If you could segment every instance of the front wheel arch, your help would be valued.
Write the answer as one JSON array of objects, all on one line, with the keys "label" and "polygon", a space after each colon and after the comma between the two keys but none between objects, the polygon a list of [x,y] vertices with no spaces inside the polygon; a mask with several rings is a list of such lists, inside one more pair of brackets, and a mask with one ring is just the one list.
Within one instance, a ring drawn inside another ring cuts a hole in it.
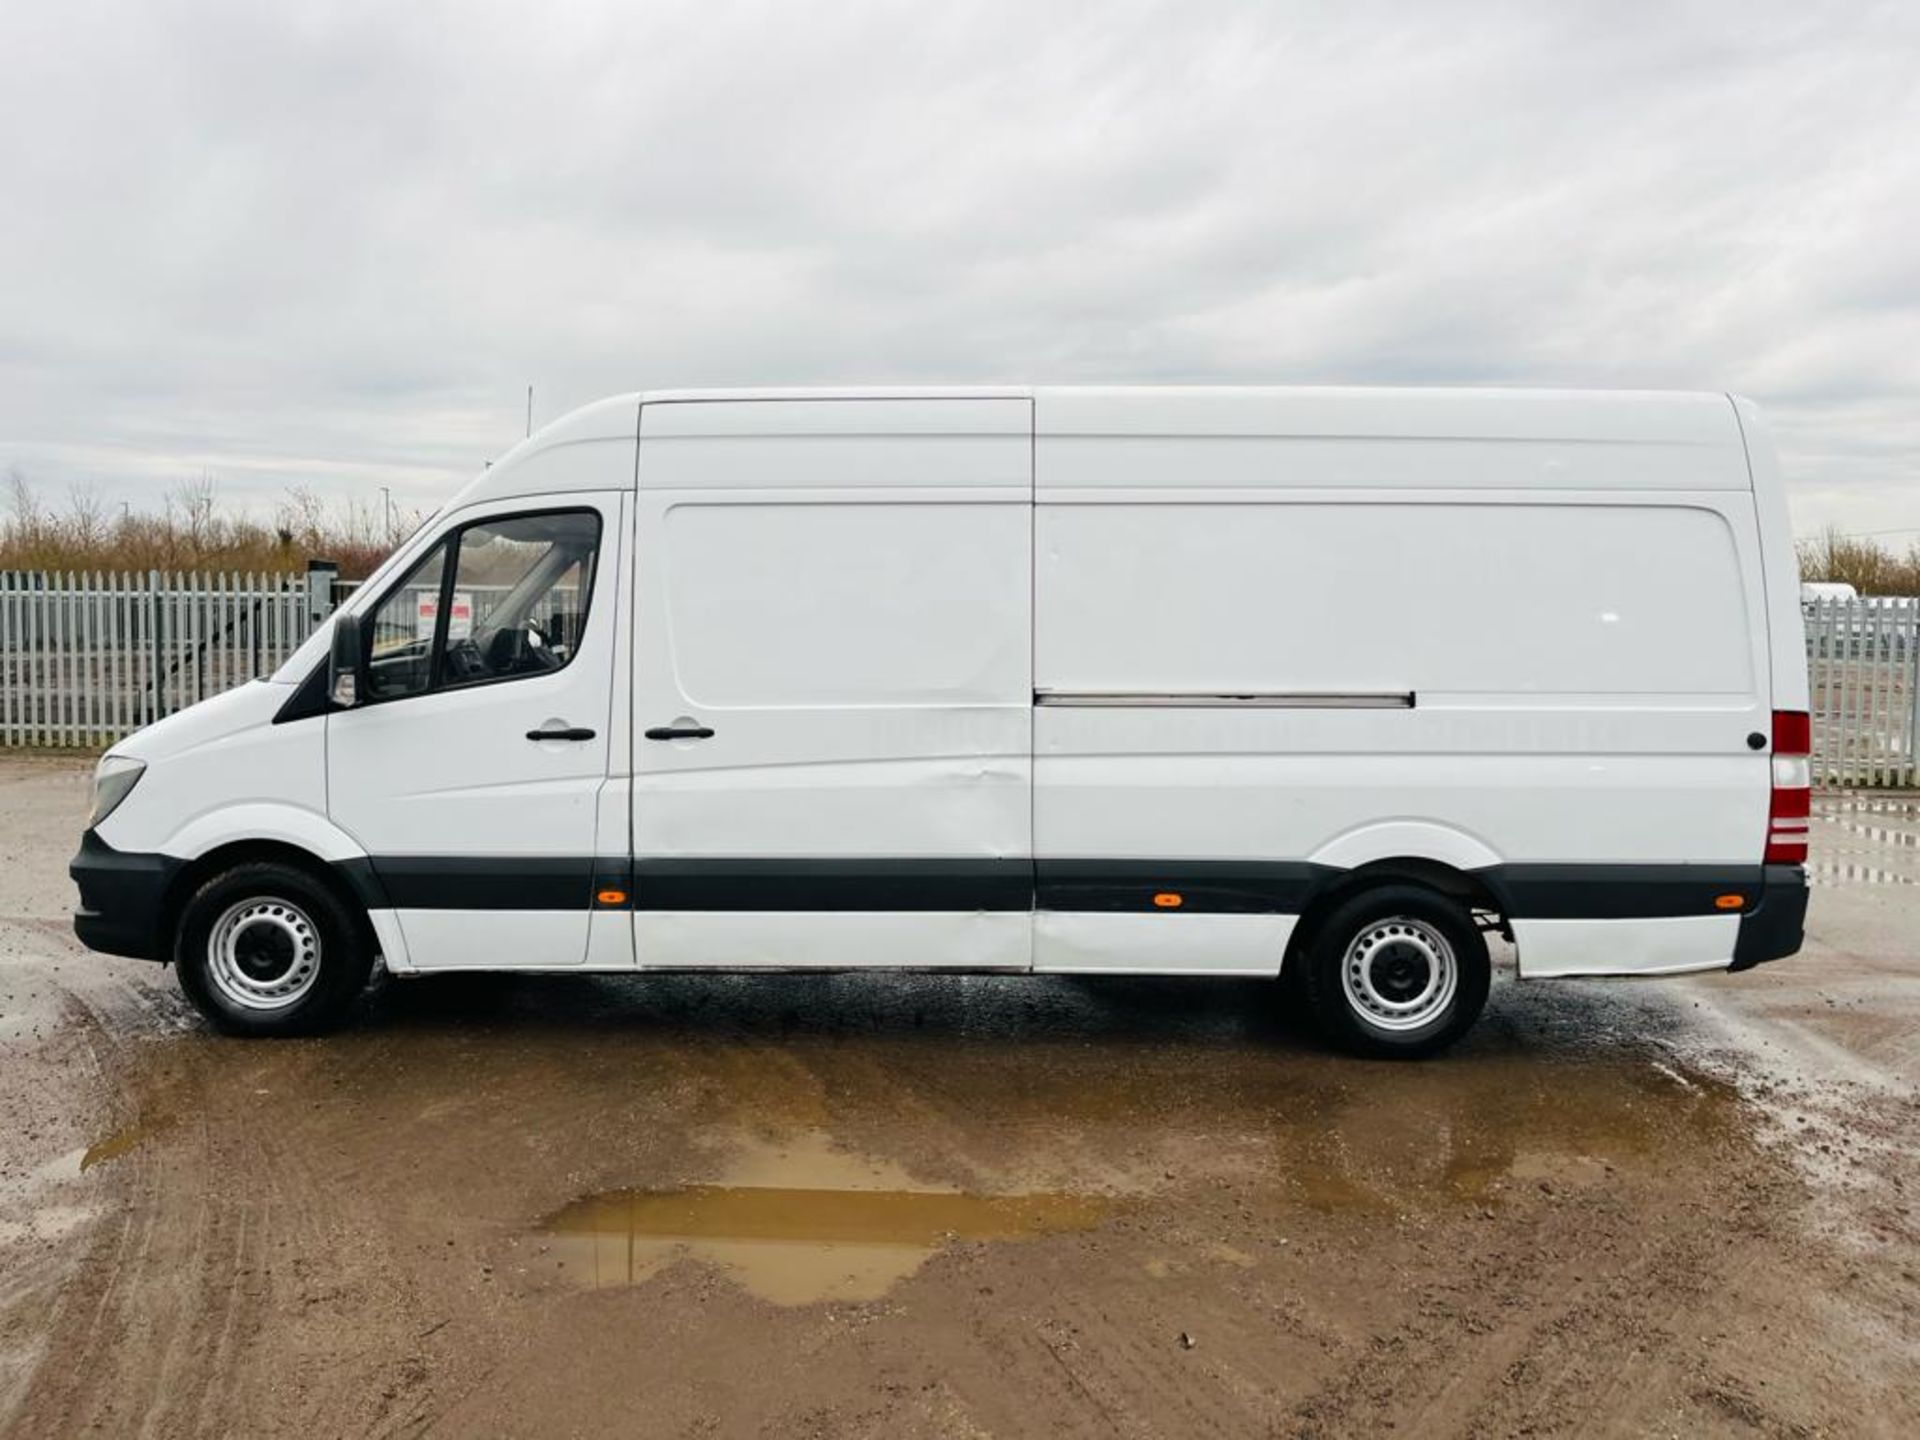
[{"label": "front wheel arch", "polygon": [[368,983],[377,953],[365,912],[323,865],[236,854],[228,865],[201,868],[197,884],[182,897],[170,942],[178,981],[185,996],[218,1031],[243,1038],[306,1035],[332,1029],[345,1019]]},{"label": "front wheel arch", "polygon": [[344,880],[337,869],[313,853],[286,842],[266,840],[243,840],[222,845],[186,863],[169,883],[161,911],[162,959],[170,962],[174,956],[180,922],[189,901],[210,878],[247,863],[277,863],[302,871],[317,883],[328,888],[354,918],[360,940],[377,954],[379,943],[368,914],[368,900]]}]

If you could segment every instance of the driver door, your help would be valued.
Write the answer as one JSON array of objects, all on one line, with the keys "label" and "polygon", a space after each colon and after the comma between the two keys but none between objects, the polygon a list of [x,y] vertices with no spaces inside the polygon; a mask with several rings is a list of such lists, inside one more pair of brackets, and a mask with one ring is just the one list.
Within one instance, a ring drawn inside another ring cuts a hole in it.
[{"label": "driver door", "polygon": [[329,813],[363,848],[393,908],[415,969],[577,966],[586,957],[598,813],[607,781],[617,560],[623,500],[619,494],[583,494],[498,503],[463,512],[431,551],[375,601],[370,613],[371,658],[362,704],[328,716]]}]

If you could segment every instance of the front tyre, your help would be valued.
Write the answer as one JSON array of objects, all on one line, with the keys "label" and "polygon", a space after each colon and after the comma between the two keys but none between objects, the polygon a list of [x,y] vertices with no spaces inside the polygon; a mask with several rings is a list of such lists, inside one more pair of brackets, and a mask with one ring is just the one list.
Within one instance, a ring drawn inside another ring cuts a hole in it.
[{"label": "front tyre", "polygon": [[1415,1058],[1431,1055],[1456,1041],[1476,1020],[1487,998],[1491,966],[1485,941],[1467,909],[1435,891],[1413,884],[1386,884],[1348,898],[1314,927],[1299,956],[1299,979],[1316,1022],[1331,1041],[1357,1053],[1384,1058]]},{"label": "front tyre", "polygon": [[371,974],[373,951],[364,921],[326,882],[295,866],[263,860],[238,865],[203,882],[188,900],[177,926],[174,957],[182,990],[201,1013],[221,1032],[243,1036],[277,1036],[314,1033],[339,1024]]}]

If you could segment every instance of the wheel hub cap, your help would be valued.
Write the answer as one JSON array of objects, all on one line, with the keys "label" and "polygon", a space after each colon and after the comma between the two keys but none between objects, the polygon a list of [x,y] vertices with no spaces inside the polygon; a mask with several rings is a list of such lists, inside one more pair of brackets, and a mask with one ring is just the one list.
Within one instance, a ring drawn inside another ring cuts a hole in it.
[{"label": "wheel hub cap", "polygon": [[275,898],[255,898],[230,906],[213,926],[208,939],[208,971],[213,984],[222,997],[238,1007],[253,1010],[284,1009],[308,994],[318,977],[321,949],[318,932],[311,919],[297,905]]},{"label": "wheel hub cap", "polygon": [[1351,943],[1342,962],[1342,990],[1349,1006],[1368,1025],[1383,1030],[1408,1031],[1430,1024],[1447,1010],[1457,989],[1458,967],[1452,946],[1436,926],[1408,917],[1394,917],[1369,924]]}]

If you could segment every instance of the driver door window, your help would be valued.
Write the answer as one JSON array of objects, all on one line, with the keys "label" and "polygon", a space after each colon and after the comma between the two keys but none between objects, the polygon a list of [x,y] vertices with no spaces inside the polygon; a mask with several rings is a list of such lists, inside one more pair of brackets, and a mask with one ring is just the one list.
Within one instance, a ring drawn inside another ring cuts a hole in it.
[{"label": "driver door window", "polygon": [[439,596],[444,588],[448,544],[442,540],[381,601],[372,616],[369,650],[368,685],[370,702],[425,692],[430,686]]},{"label": "driver door window", "polygon": [[584,629],[599,549],[600,517],[593,511],[566,511],[488,519],[465,526],[433,549],[376,607],[372,620],[369,685],[370,700],[387,700],[430,690],[475,685],[548,673],[563,668],[573,657]]}]

